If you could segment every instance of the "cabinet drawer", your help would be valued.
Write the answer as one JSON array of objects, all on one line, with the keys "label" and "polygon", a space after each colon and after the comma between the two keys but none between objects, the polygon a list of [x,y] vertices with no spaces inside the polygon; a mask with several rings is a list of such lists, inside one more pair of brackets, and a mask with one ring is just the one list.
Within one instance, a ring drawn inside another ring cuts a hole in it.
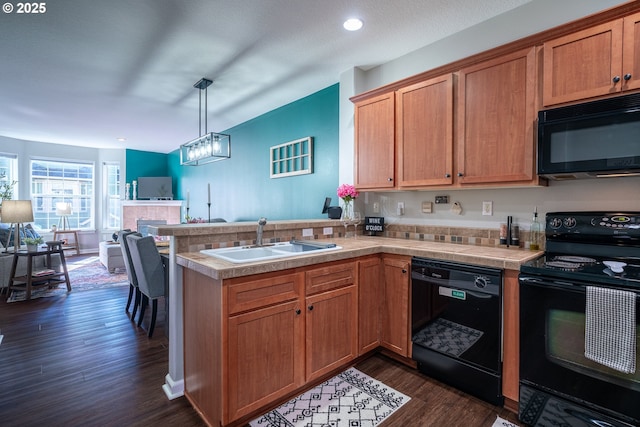
[{"label": "cabinet drawer", "polygon": [[334,264],[311,270],[306,272],[306,295],[311,295],[346,286],[356,283],[356,264],[351,261],[343,263]]},{"label": "cabinet drawer", "polygon": [[226,288],[229,315],[245,311],[268,306],[290,300],[294,300],[300,297],[302,293],[303,273],[293,273],[289,274],[272,274],[267,277],[255,280],[232,281]]}]

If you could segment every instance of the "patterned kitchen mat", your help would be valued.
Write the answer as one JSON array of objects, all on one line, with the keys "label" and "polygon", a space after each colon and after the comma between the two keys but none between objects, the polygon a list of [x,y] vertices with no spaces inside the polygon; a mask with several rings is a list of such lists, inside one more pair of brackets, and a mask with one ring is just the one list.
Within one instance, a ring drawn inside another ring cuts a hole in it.
[{"label": "patterned kitchen mat", "polygon": [[481,338],[483,332],[442,318],[438,318],[414,335],[412,341],[423,346],[455,357],[459,356],[467,350]]},{"label": "patterned kitchen mat", "polygon": [[518,425],[517,425],[498,416],[495,422],[493,423],[492,427],[518,427]]},{"label": "patterned kitchen mat", "polygon": [[343,427],[372,427],[378,425],[403,405],[411,399],[407,396],[370,377],[354,368],[350,368],[334,377],[284,404],[272,411],[250,422],[250,427],[318,427],[322,426]]}]

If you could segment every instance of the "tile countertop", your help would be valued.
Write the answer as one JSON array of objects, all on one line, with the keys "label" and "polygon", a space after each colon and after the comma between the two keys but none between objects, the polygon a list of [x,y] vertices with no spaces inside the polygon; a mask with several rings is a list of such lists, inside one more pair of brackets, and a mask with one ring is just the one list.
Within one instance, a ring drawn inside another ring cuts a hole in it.
[{"label": "tile countertop", "polygon": [[220,259],[197,252],[180,253],[176,255],[177,264],[216,279],[225,279],[307,266],[320,263],[347,259],[380,253],[423,257],[499,268],[509,270],[519,270],[521,264],[542,255],[542,251],[532,251],[520,249],[510,249],[458,244],[377,237],[360,236],[356,238],[339,238],[325,240],[329,242],[334,242],[343,249],[317,254],[310,254],[298,255],[286,258],[239,264],[230,263]]}]

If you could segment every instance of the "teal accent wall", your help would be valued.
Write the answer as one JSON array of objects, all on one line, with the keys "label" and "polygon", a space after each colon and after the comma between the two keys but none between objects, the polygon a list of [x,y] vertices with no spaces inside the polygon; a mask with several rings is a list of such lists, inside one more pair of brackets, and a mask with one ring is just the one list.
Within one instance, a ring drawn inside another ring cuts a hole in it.
[{"label": "teal accent wall", "polygon": [[[170,176],[168,168],[168,158],[167,154],[143,151],[127,149],[126,152],[126,182],[130,183],[140,177],[153,177]],[[176,183],[174,179],[174,187]]]},{"label": "teal accent wall", "polygon": [[[325,196],[333,197],[333,205],[337,205],[339,134],[339,85],[335,84],[306,97],[286,105],[227,130],[217,132],[231,134],[231,158],[200,166],[180,166],[179,150],[169,153],[166,173],[177,178],[176,197],[185,200],[189,191],[190,217],[208,219],[207,198],[207,184],[211,185],[211,218],[223,218],[229,221],[257,221],[262,215],[272,220],[327,218],[321,212]],[[270,147],[308,136],[313,137],[314,162],[312,174],[270,179]],[[127,157],[127,179],[131,165]]]}]

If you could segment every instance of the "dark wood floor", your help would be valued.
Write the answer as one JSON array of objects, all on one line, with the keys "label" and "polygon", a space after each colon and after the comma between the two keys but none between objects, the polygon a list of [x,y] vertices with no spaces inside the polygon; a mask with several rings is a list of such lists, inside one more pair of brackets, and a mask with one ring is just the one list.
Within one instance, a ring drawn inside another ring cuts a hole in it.
[{"label": "dark wood floor", "polygon": [[[204,425],[184,397],[169,401],[162,390],[168,357],[164,320],[160,313],[153,338],[147,338],[145,329],[137,328],[124,311],[128,287],[72,292],[65,297],[43,298],[25,302],[5,303],[6,296],[0,299],[0,334],[5,336],[0,346],[0,425],[7,426],[200,426]],[[409,368],[385,357],[376,355],[358,364],[356,368],[413,398],[404,407],[383,423],[384,427],[415,426],[445,426],[490,427],[498,415],[513,422],[517,422],[516,416],[501,408],[495,407],[428,378]]]}]

